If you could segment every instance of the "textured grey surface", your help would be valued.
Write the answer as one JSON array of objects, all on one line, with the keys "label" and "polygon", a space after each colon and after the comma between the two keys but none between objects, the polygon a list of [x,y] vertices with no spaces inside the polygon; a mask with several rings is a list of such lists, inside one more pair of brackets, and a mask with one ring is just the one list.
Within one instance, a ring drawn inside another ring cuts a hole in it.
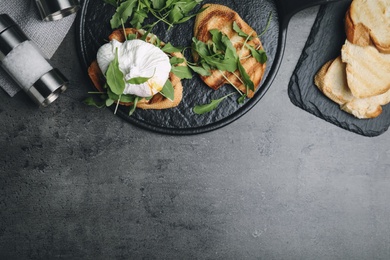
[{"label": "textured grey surface", "polygon": [[279,74],[270,90],[254,109],[237,121],[217,131],[195,136],[167,136],[141,130],[112,115],[110,110],[100,110],[83,105],[81,101],[86,95],[86,76],[79,66],[75,46],[73,28],[52,61],[71,81],[71,87],[55,103],[44,109],[37,109],[22,92],[11,98],[4,92],[0,94],[0,259],[390,259],[390,153],[388,132],[378,137],[368,138],[346,131],[322,120],[292,105],[287,94],[287,86],[315,17],[317,8],[312,8],[296,15],[290,25],[285,56]]}]

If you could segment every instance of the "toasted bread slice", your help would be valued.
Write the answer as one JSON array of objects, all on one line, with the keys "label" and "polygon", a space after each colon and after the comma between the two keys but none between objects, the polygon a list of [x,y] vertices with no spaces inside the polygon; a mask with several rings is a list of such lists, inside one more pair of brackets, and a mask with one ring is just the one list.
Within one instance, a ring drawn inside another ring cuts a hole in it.
[{"label": "toasted bread slice", "polygon": [[211,34],[208,32],[213,29],[217,29],[228,36],[240,57],[249,57],[247,58],[239,60],[255,86],[255,91],[250,90],[246,93],[247,89],[246,87],[240,79],[241,76],[238,70],[234,74],[226,71],[221,73],[219,70],[212,70],[210,76],[201,76],[202,80],[210,87],[216,90],[223,85],[232,83],[241,91],[251,98],[260,84],[266,68],[266,65],[256,61],[257,60],[250,55],[250,50],[244,46],[246,39],[243,37],[239,36],[237,32],[233,30],[233,22],[235,21],[242,31],[248,35],[252,35],[252,39],[246,42],[248,44],[258,49],[263,49],[262,44],[255,31],[233,10],[225,6],[217,4],[207,4],[203,6],[205,10],[196,16],[194,28],[194,36],[199,40],[208,43],[211,39]]},{"label": "toasted bread slice", "polygon": [[371,46],[362,47],[351,43],[347,40],[346,41],[342,48],[341,53],[342,61],[347,64],[346,67],[348,85],[353,95],[358,98],[362,98],[374,96],[382,94],[386,92],[390,89],[390,54],[384,54],[379,52],[375,47]]},{"label": "toasted bread slice", "polygon": [[361,119],[365,119],[378,117],[382,112],[382,105],[387,105],[390,101],[390,90],[383,94],[366,98],[357,98],[353,96],[348,86],[346,70],[346,64],[342,62],[341,58],[337,57],[336,59],[326,62],[318,72],[315,77],[315,85],[330,99],[336,103],[339,104],[341,109]]},{"label": "toasted bread slice", "polygon": [[354,98],[348,87],[346,78],[345,73],[345,65],[346,64],[342,63],[340,56],[334,60],[331,60],[324,64],[322,68],[318,72],[315,76],[315,85],[329,98],[333,101],[340,105],[344,104],[350,101]]},{"label": "toasted bread slice", "polygon": [[347,35],[347,39],[352,43],[362,46],[367,46],[372,43],[381,53],[390,53],[390,1],[386,0],[353,0],[345,16],[345,30]]},{"label": "toasted bread slice", "polygon": [[[153,109],[157,110],[170,108],[175,107],[179,104],[182,99],[183,91],[183,87],[181,83],[181,79],[172,73],[170,73],[169,79],[173,85],[174,91],[174,99],[170,100],[166,98],[159,93],[155,94],[150,100],[143,98],[137,102],[137,108],[146,109]],[[91,63],[88,69],[88,74],[92,81],[94,85],[99,91],[104,92],[104,85],[106,84],[106,80],[104,75],[100,69],[96,60]],[[114,40],[114,39],[120,42],[125,42],[125,35],[131,34],[135,34],[137,38],[141,38],[144,35],[145,31],[132,28],[126,28],[124,34],[122,29],[115,30],[108,37],[110,41]],[[145,41],[150,43],[154,43],[156,39],[155,35],[149,34]],[[178,57],[182,58],[184,56],[180,53],[171,53],[172,56]],[[132,103],[128,103],[120,102],[121,105],[128,106],[132,105]],[[178,66],[185,66],[185,64],[181,64]],[[161,46],[165,44],[161,42]]]},{"label": "toasted bread slice", "polygon": [[355,99],[342,105],[341,104],[341,109],[353,115],[358,118],[363,119],[377,118],[382,112],[382,106],[390,102],[390,92],[386,92],[386,93],[376,96],[368,98],[362,99]]}]

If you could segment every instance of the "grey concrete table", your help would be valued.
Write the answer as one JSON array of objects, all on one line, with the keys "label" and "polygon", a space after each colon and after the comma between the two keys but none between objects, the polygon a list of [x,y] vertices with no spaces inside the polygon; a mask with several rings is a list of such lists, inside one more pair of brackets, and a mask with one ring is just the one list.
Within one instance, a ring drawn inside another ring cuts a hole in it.
[{"label": "grey concrete table", "polygon": [[73,28],[51,61],[72,81],[68,91],[46,109],[37,109],[22,92],[11,99],[3,91],[0,95],[0,259],[390,259],[390,160],[389,132],[374,138],[363,137],[332,125],[292,105],[287,94],[287,86],[317,12],[318,8],[310,8],[296,15],[290,24],[285,57],[273,86],[257,106],[239,120],[217,131],[195,136],[166,136],[142,130],[112,115],[110,110],[98,110],[80,103],[86,95],[87,77],[81,69],[76,52]]}]

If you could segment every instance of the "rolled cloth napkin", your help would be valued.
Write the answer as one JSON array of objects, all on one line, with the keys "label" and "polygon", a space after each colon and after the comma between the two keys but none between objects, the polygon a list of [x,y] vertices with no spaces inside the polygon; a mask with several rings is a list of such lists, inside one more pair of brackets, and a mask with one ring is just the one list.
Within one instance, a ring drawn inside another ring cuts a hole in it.
[{"label": "rolled cloth napkin", "polygon": [[[56,21],[49,21],[51,22],[42,21],[37,7],[34,0],[0,0],[0,14],[8,14],[20,27],[24,32],[38,47],[46,58],[50,59],[58,48],[69,30],[75,18],[75,14],[68,16]],[[0,85],[2,89],[12,97],[21,89],[1,67],[0,69]]]}]

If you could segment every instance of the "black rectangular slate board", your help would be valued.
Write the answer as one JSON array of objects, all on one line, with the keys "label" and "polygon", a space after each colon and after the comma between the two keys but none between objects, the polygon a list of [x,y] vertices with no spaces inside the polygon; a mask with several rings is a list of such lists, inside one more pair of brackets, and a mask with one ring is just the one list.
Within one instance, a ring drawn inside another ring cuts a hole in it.
[{"label": "black rectangular slate board", "polygon": [[347,130],[365,136],[372,137],[377,136],[385,132],[388,128],[390,124],[390,105],[383,106],[383,111],[381,115],[374,119],[358,119],[340,109],[338,104],[335,103],[322,94],[314,84],[314,77],[318,70],[328,61],[335,58],[340,55],[342,46],[346,39],[344,28],[344,19],[345,13],[350,4],[350,1],[342,1],[321,6],[302,53],[289,83],[288,94],[292,103],[297,106],[318,117]]}]

